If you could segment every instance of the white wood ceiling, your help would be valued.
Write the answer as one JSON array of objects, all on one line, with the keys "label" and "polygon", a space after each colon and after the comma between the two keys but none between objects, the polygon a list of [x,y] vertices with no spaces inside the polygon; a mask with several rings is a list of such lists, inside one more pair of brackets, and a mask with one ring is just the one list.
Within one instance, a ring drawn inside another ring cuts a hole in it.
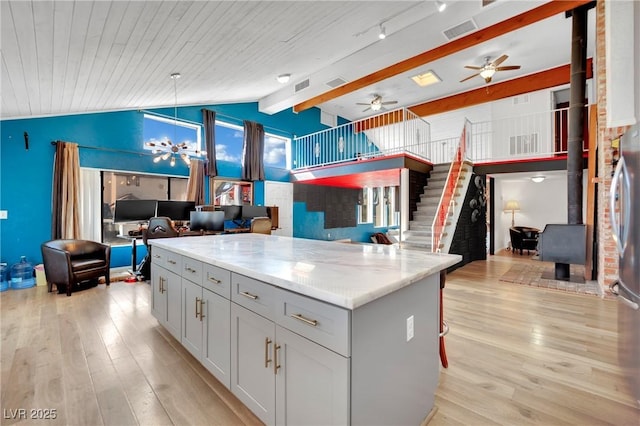
[{"label": "white wood ceiling", "polygon": [[[2,99],[0,115],[2,119],[165,106],[174,106],[174,88],[170,73],[179,72],[183,76],[177,83],[178,105],[260,101],[271,112],[276,112],[330,88],[325,83],[336,77],[352,80],[446,42],[441,30],[473,17],[481,28],[544,3],[537,0],[518,1],[500,0],[483,9],[480,0],[449,0],[450,7],[442,14],[436,14],[434,1],[82,1],[3,1],[1,5],[1,83]],[[386,98],[398,100],[401,107],[482,84],[480,79],[463,86],[457,82],[469,72],[462,65],[477,63],[483,55],[482,46],[461,53],[436,73],[445,79],[437,91],[419,92],[416,86],[406,85],[406,75],[322,105],[323,109],[351,118],[361,117],[363,108],[354,103],[366,101],[371,94],[383,91]],[[506,38],[485,51],[494,54],[509,53],[508,64],[520,64],[529,72],[558,65],[550,62],[568,63],[569,40],[565,29],[557,29],[559,37],[566,38],[566,46],[553,56],[540,44],[534,50],[519,38]],[[293,85],[311,76],[312,87],[294,97]],[[292,81],[284,87],[274,78],[283,72],[292,74]],[[381,22],[390,37],[380,42],[376,35]]]}]

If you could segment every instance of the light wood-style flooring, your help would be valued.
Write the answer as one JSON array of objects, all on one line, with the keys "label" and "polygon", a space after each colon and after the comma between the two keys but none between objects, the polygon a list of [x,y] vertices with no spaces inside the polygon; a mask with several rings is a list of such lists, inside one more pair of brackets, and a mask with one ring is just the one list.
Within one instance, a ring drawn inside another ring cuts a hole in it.
[{"label": "light wood-style flooring", "polygon": [[[259,424],[259,420],[219,383],[157,323],[150,313],[148,283],[113,283],[75,293],[70,297],[46,292],[46,286],[0,293],[1,322],[1,424],[44,424],[30,416],[55,412],[56,418],[46,424],[95,425],[226,425]],[[449,369],[442,369],[436,399],[437,408],[429,425],[465,424],[542,425],[639,425],[640,417],[617,365],[617,307],[615,301],[500,282],[499,278],[514,262],[531,261],[509,254],[470,264],[449,274],[445,291],[445,318],[452,329],[446,339]],[[23,408],[27,419],[20,418]]]}]

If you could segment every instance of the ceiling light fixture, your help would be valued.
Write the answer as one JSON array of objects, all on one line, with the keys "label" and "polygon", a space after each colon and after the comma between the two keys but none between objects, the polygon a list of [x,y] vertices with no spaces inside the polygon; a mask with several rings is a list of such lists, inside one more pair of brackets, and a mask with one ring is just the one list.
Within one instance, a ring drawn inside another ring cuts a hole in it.
[{"label": "ceiling light fixture", "polygon": [[386,38],[386,32],[385,28],[381,23],[380,25],[380,31],[378,37],[381,40]]},{"label": "ceiling light fixture", "polygon": [[429,85],[437,83],[442,81],[435,73],[433,70],[428,70],[428,71],[412,77],[411,78],[415,83],[422,87],[425,87]]},{"label": "ceiling light fixture", "polygon": [[206,155],[206,151],[200,151],[194,148],[190,148],[187,142],[175,143],[177,136],[177,80],[181,77],[181,73],[172,73],[170,77],[174,82],[174,116],[173,120],[174,128],[174,133],[173,142],[168,138],[167,138],[161,142],[146,142],[144,146],[153,147],[152,154],[159,154],[153,160],[154,164],[164,160],[170,159],[170,166],[173,167],[176,163],[176,155],[180,156],[187,166],[190,165],[190,154],[197,156]]},{"label": "ceiling light fixture", "polygon": [[438,12],[442,12],[445,10],[447,6],[445,2],[438,0],[435,1],[435,2]]},{"label": "ceiling light fixture", "polygon": [[284,84],[289,82],[291,77],[291,74],[287,73],[286,74],[282,74],[277,76],[277,78],[276,78],[279,83]]},{"label": "ceiling light fixture", "polygon": [[531,180],[535,183],[540,183],[544,181],[546,176],[538,175],[536,176],[531,177]]}]

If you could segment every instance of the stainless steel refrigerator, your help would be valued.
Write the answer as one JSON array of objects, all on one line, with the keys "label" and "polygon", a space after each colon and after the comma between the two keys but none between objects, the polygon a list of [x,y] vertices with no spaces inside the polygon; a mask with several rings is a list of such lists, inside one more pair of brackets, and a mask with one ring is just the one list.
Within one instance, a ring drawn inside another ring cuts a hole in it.
[{"label": "stainless steel refrigerator", "polygon": [[618,351],[619,361],[625,372],[633,394],[640,409],[640,245],[640,125],[636,124],[621,137],[619,150],[620,156],[614,174],[611,190],[610,209],[612,230],[619,254],[619,279],[611,288],[618,297],[618,326],[619,338]]}]

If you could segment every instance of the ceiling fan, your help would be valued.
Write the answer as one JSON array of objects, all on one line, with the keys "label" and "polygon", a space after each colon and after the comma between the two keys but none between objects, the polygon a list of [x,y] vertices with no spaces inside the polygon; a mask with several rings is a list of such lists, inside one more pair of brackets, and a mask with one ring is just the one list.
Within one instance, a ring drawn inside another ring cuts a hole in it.
[{"label": "ceiling fan", "polygon": [[384,107],[382,106],[396,104],[399,102],[397,101],[383,101],[381,95],[374,94],[372,100],[368,103],[356,103],[356,105],[367,105],[368,107],[362,111],[364,112],[368,111],[370,109],[373,111],[378,111],[380,110]]},{"label": "ceiling fan", "polygon": [[465,68],[476,70],[478,70],[478,72],[461,80],[460,82],[466,81],[478,75],[485,79],[486,84],[487,83],[491,82],[493,75],[498,71],[516,70],[522,67],[518,65],[508,66],[498,66],[505,61],[508,57],[507,55],[503,55],[491,62],[489,56],[485,57],[485,63],[482,67],[472,66],[466,65]]}]

